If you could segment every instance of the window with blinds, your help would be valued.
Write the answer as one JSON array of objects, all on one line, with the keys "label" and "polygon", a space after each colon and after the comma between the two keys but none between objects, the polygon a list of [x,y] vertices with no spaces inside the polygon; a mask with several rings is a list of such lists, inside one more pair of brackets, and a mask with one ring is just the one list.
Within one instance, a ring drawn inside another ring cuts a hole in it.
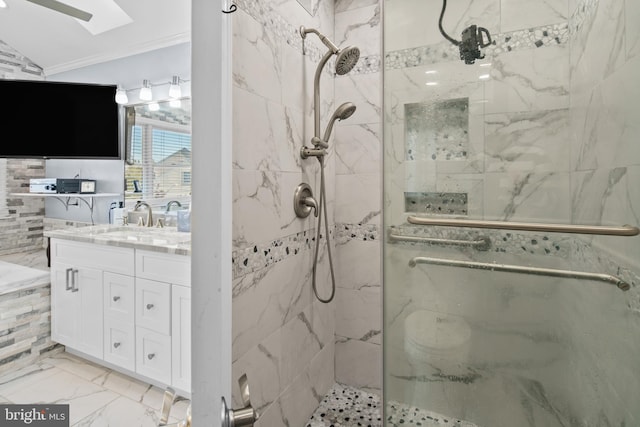
[{"label": "window with blinds", "polygon": [[126,167],[127,199],[178,199],[191,194],[191,134],[163,128],[159,125],[147,123],[133,126],[131,142],[131,158],[133,164]]}]

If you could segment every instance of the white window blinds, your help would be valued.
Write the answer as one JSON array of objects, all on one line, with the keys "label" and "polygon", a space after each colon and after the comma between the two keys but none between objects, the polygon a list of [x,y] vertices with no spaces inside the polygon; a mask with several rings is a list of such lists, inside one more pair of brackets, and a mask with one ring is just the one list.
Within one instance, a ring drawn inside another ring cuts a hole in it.
[{"label": "white window blinds", "polygon": [[154,198],[175,198],[191,195],[191,134],[167,129],[150,124],[142,124],[133,127],[132,138],[132,159],[134,164],[127,167],[126,177],[128,197],[148,200]]}]

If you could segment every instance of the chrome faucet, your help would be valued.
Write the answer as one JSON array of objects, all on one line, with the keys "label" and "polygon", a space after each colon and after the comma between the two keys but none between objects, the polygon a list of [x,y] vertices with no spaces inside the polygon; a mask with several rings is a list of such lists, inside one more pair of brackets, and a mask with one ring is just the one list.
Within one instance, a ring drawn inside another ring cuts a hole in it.
[{"label": "chrome faucet", "polygon": [[178,207],[182,207],[181,203],[179,201],[175,200],[172,200],[168,202],[166,206],[166,211],[164,212],[169,212],[172,205],[176,204]]},{"label": "chrome faucet", "polygon": [[147,217],[146,224],[142,224],[148,227],[152,227],[153,225],[152,214],[152,210],[151,206],[147,203],[143,201],[138,201],[134,207],[134,211],[137,211],[139,207],[144,206],[147,208]]}]

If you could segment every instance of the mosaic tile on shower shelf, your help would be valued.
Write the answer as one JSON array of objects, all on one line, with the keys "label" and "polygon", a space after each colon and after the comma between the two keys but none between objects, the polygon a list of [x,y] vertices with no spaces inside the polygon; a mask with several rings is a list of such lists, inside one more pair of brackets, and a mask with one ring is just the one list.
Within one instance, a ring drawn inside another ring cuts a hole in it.
[{"label": "mosaic tile on shower shelf", "polygon": [[[494,35],[492,44],[483,50],[486,57],[490,58],[501,53],[528,49],[532,49],[567,44],[569,37],[569,28],[567,22],[553,25],[544,26]],[[459,48],[446,41],[440,43],[393,51],[385,53],[385,69],[398,69],[451,61],[459,61]]]}]

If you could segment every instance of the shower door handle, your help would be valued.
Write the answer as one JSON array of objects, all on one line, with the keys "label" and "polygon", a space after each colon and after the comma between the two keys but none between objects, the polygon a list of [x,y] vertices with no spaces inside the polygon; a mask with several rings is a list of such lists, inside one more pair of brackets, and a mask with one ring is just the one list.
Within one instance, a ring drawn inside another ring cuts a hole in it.
[{"label": "shower door handle", "polygon": [[260,417],[251,404],[249,386],[248,380],[246,374],[243,374],[239,380],[241,395],[244,407],[239,409],[229,409],[226,404],[224,397],[222,397],[222,427],[234,427],[253,426],[258,419]]}]

